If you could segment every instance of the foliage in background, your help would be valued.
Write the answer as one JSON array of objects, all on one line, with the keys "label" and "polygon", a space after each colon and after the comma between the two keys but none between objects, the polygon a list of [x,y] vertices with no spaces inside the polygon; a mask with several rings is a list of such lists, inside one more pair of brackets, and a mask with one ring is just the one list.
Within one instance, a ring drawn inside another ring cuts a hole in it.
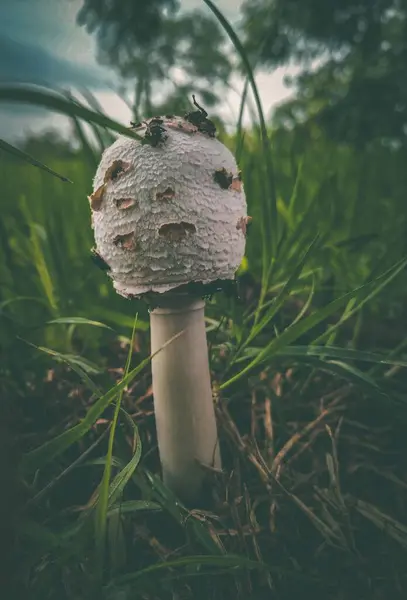
[{"label": "foliage in background", "polygon": [[169,84],[169,93],[164,101],[166,112],[175,112],[181,103],[184,113],[187,108],[186,98],[197,92],[208,106],[215,104],[227,84],[233,69],[231,58],[224,48],[225,40],[221,29],[215,20],[200,10],[180,12],[181,3],[174,0],[153,0],[146,2],[135,2],[131,0],[99,1],[85,0],[77,16],[77,22],[97,37],[100,63],[114,67],[125,81],[134,82],[134,99],[132,105],[134,115],[148,117],[157,111],[153,98],[157,84]]},{"label": "foliage in background", "polygon": [[[19,432],[21,508],[17,519],[18,581],[32,600],[68,600],[72,598],[225,600],[231,598],[292,598],[298,596],[337,600],[402,598],[407,586],[405,564],[407,544],[406,509],[406,336],[402,327],[406,286],[406,225],[403,208],[406,187],[403,148],[385,147],[379,139],[362,149],[333,140],[317,122],[293,126],[280,120],[266,129],[259,101],[259,122],[244,131],[239,120],[235,133],[222,139],[238,154],[253,225],[248,236],[247,257],[240,270],[241,301],[220,295],[208,304],[207,325],[213,381],[225,471],[208,474],[210,495],[193,511],[183,505],[160,483],[149,368],[148,315],[142,303],[126,301],[113,292],[110,281],[89,259],[92,236],[88,201],[95,165],[103,148],[113,140],[110,128],[123,134],[124,128],[106,118],[88,93],[89,110],[71,96],[13,86],[0,88],[0,99],[37,102],[70,115],[76,144],[70,149],[51,137],[27,141],[24,150],[73,182],[68,184],[0,149],[3,213],[0,223],[0,351],[0,392],[16,413]],[[248,58],[222,15],[217,15],[245,64]],[[155,23],[164,3],[145,4],[146,15]],[[83,119],[91,124],[92,144],[83,126]]]},{"label": "foliage in background", "polygon": [[384,0],[377,2],[366,0],[247,0],[243,6],[245,31],[248,49],[262,65],[273,67],[294,61],[303,67],[295,82],[297,96],[281,108],[281,114],[291,125],[305,121],[321,124],[332,140],[349,142],[361,148],[373,140],[381,139],[388,143],[397,143],[405,146],[407,130],[406,75],[407,53],[407,4],[405,0]]}]

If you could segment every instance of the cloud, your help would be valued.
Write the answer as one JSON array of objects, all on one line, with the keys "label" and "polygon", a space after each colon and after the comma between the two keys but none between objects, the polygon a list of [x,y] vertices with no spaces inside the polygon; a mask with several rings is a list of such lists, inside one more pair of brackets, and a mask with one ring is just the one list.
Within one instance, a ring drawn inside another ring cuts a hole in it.
[{"label": "cloud", "polygon": [[[117,107],[109,84],[114,84],[118,81],[114,70],[97,64],[97,39],[76,24],[76,15],[84,0],[0,0],[0,80],[28,81],[47,85],[53,88],[89,88],[101,102],[103,109],[122,122],[130,118],[127,109],[118,102]],[[0,102],[0,136],[12,142],[28,131],[38,131],[53,127],[68,135],[70,131],[69,119],[51,111],[23,104],[6,105]],[[289,69],[278,69],[271,74],[259,71],[256,78],[265,111],[269,112],[270,108],[291,94],[283,85],[283,74],[293,71]],[[219,110],[220,115],[228,121],[235,122],[240,108],[240,95],[244,85],[244,78],[235,76],[232,82],[239,93],[230,92]],[[218,0],[214,2],[232,23],[236,23],[242,0]],[[209,16],[210,11],[201,0],[182,0],[182,8],[187,11],[199,8]],[[246,110],[243,123],[249,124],[251,120]]]},{"label": "cloud", "polygon": [[[77,88],[86,87],[95,92],[108,90],[107,75],[106,71],[95,66],[71,62],[34,43],[23,43],[0,33],[0,84],[6,82],[14,82],[35,83],[55,89]],[[0,136],[11,138],[21,135],[21,132],[46,121],[51,121],[51,114],[49,110],[28,104],[20,103],[0,103]]]},{"label": "cloud", "polygon": [[[58,2],[51,0],[0,0],[0,82],[25,82],[41,84],[56,89],[70,88],[74,90],[86,87],[97,93],[109,90],[109,83],[113,83],[115,78],[109,70],[98,65],[96,61],[95,42],[87,33],[76,25],[75,17],[82,0],[65,0]],[[11,104],[0,102],[0,136],[12,139],[21,136],[22,131],[50,123],[57,117],[52,111],[21,103]],[[64,122],[64,118],[59,116],[60,122]]]},{"label": "cloud", "polygon": [[106,89],[106,71],[95,67],[75,63],[53,54],[50,50],[42,47],[38,44],[22,42],[0,33],[0,81],[21,81],[46,84],[52,86],[90,86],[95,89]]}]

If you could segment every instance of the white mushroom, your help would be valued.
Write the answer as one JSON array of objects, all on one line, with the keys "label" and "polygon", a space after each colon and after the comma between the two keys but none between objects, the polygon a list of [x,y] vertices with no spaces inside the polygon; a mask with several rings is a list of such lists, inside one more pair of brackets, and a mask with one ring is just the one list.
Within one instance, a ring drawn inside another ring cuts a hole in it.
[{"label": "white mushroom", "polygon": [[216,282],[216,287],[233,279],[244,255],[245,243],[246,202],[235,160],[231,152],[214,137],[214,127],[201,109],[182,118],[169,116],[151,119],[136,128],[147,143],[122,136],[104,152],[94,180],[94,191],[90,198],[97,254],[106,264],[116,289],[122,296],[154,298],[155,308],[150,311],[151,345],[153,353],[180,331],[184,332],[152,359],[153,388],[159,450],[163,471],[164,482],[186,501],[196,499],[202,484],[204,473],[201,464],[220,468],[221,464],[210,378],[204,316],[204,295],[208,290],[207,285]]}]

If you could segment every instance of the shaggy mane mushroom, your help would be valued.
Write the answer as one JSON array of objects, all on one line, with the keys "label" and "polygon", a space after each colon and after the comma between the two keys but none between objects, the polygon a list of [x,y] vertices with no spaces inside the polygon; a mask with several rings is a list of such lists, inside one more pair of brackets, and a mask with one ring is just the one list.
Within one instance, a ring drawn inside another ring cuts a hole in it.
[{"label": "shaggy mane mushroom", "polygon": [[129,298],[143,298],[150,302],[151,350],[153,354],[179,332],[184,332],[152,358],[152,368],[154,403],[159,450],[164,482],[184,501],[195,502],[201,493],[205,472],[202,465],[221,469],[221,461],[211,386],[204,315],[204,298],[209,287],[226,288],[233,281],[244,254],[247,217],[245,197],[239,171],[232,153],[215,137],[215,129],[204,110],[193,100],[197,109],[182,117],[171,115],[157,117],[137,124],[137,132],[144,137],[143,141],[121,136],[103,154],[94,179],[91,207],[97,257],[102,257],[117,293]]}]

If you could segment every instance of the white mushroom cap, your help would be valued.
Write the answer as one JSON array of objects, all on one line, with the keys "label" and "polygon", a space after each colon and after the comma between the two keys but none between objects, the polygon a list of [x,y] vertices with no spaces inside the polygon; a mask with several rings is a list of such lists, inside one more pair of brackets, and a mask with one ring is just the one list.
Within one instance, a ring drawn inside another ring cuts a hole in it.
[{"label": "white mushroom cap", "polygon": [[161,122],[156,118],[139,127],[135,132],[158,143],[153,146],[125,136],[119,137],[103,154],[94,179],[93,193],[90,199],[97,252],[108,265],[116,290],[123,296],[138,296],[148,292],[162,293],[191,282],[209,283],[218,280],[232,280],[245,252],[245,225],[247,217],[245,196],[234,156],[220,141],[201,131],[187,120],[177,117],[161,117]]}]

